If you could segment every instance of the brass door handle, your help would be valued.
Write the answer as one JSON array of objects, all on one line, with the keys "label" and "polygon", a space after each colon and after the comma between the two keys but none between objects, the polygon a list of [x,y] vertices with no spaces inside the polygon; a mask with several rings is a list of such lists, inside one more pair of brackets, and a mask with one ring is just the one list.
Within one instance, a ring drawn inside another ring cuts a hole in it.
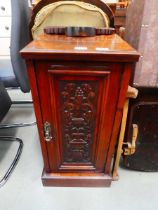
[{"label": "brass door handle", "polygon": [[49,142],[53,139],[52,134],[50,123],[46,121],[44,124],[44,137],[46,142]]}]

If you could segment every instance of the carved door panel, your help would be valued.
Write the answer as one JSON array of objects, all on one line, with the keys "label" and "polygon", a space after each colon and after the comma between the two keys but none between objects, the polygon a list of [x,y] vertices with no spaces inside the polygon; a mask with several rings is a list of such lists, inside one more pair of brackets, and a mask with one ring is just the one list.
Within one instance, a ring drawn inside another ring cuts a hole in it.
[{"label": "carved door panel", "polygon": [[[47,121],[51,124],[52,140],[45,144],[47,144],[48,155],[51,171],[57,172],[62,171],[95,171],[102,172],[104,169],[109,143],[113,117],[109,112],[114,113],[114,109],[116,104],[116,100],[113,100],[112,108],[110,108],[109,98],[110,90],[110,81],[116,79],[111,76],[111,70],[107,71],[71,70],[50,70],[46,69],[45,71],[38,72],[38,80],[40,92],[42,116],[43,116],[43,122]],[[114,98],[118,91],[114,86],[113,92]],[[119,84],[118,78],[115,84]],[[44,82],[45,79],[48,82]],[[109,119],[112,121],[109,123]]]}]

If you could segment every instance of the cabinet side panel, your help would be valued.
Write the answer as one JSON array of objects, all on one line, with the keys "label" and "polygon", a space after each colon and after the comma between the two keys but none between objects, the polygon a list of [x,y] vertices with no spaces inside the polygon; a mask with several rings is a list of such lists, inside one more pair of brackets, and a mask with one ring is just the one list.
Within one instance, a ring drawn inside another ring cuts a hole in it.
[{"label": "cabinet side panel", "polygon": [[[108,150],[109,146],[111,143],[111,138],[114,120],[115,119],[116,109],[118,101],[119,92],[120,88],[120,83],[121,79],[120,74],[121,76],[121,68],[120,64],[116,64],[118,63],[114,64],[113,64],[111,72],[107,81],[108,81],[108,88],[104,87],[104,92],[106,93],[103,98],[102,103],[101,115],[100,126],[98,134],[99,141],[96,153],[96,162],[99,171],[103,168],[105,168],[106,161],[108,154]],[[111,158],[109,160],[111,163]]]},{"label": "cabinet side panel", "polygon": [[110,141],[110,145],[109,146],[107,160],[106,159],[105,173],[111,173],[111,163],[112,157],[114,153],[118,135],[121,122],[123,111],[123,107],[125,103],[127,92],[129,81],[131,74],[132,65],[130,64],[125,64],[124,67],[123,71],[121,75],[122,79],[121,80],[120,87],[121,87],[119,91],[118,101],[116,109],[114,121],[112,133]]}]

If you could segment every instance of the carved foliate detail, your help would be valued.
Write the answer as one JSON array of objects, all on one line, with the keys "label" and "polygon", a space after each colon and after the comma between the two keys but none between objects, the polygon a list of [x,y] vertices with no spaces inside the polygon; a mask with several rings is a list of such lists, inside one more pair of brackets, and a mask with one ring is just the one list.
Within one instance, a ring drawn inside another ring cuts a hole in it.
[{"label": "carved foliate detail", "polygon": [[61,98],[60,96],[61,104],[61,110],[62,132],[62,136],[64,155],[64,162],[87,162],[91,161],[91,146],[93,142],[95,126],[96,105],[97,99],[97,93],[96,95],[97,87],[96,82],[87,83],[83,82],[79,82],[71,83],[63,82],[61,89]]}]

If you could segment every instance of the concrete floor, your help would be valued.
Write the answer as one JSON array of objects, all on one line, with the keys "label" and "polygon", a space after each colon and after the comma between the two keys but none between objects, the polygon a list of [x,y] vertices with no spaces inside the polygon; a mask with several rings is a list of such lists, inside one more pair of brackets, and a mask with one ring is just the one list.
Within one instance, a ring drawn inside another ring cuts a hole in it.
[{"label": "concrete floor", "polygon": [[[20,128],[11,131],[7,131],[8,133],[12,132],[16,136],[23,139],[24,146],[21,158],[15,170],[8,181],[0,190],[0,210],[53,210],[116,210],[158,210],[158,173],[147,173],[131,171],[121,169],[119,170],[120,180],[112,183],[111,188],[71,188],[49,187],[43,187],[40,179],[42,171],[43,165],[39,142],[38,139],[38,134],[36,126]],[[23,107],[23,108],[18,107],[11,110],[8,114],[4,121],[11,121],[12,118],[15,121],[30,121],[34,119],[32,108]],[[11,154],[14,150],[13,145],[9,145],[6,149],[6,153],[1,153],[5,156],[0,158],[0,175],[1,177],[5,165],[9,164]],[[4,131],[1,131],[1,136]]]}]

